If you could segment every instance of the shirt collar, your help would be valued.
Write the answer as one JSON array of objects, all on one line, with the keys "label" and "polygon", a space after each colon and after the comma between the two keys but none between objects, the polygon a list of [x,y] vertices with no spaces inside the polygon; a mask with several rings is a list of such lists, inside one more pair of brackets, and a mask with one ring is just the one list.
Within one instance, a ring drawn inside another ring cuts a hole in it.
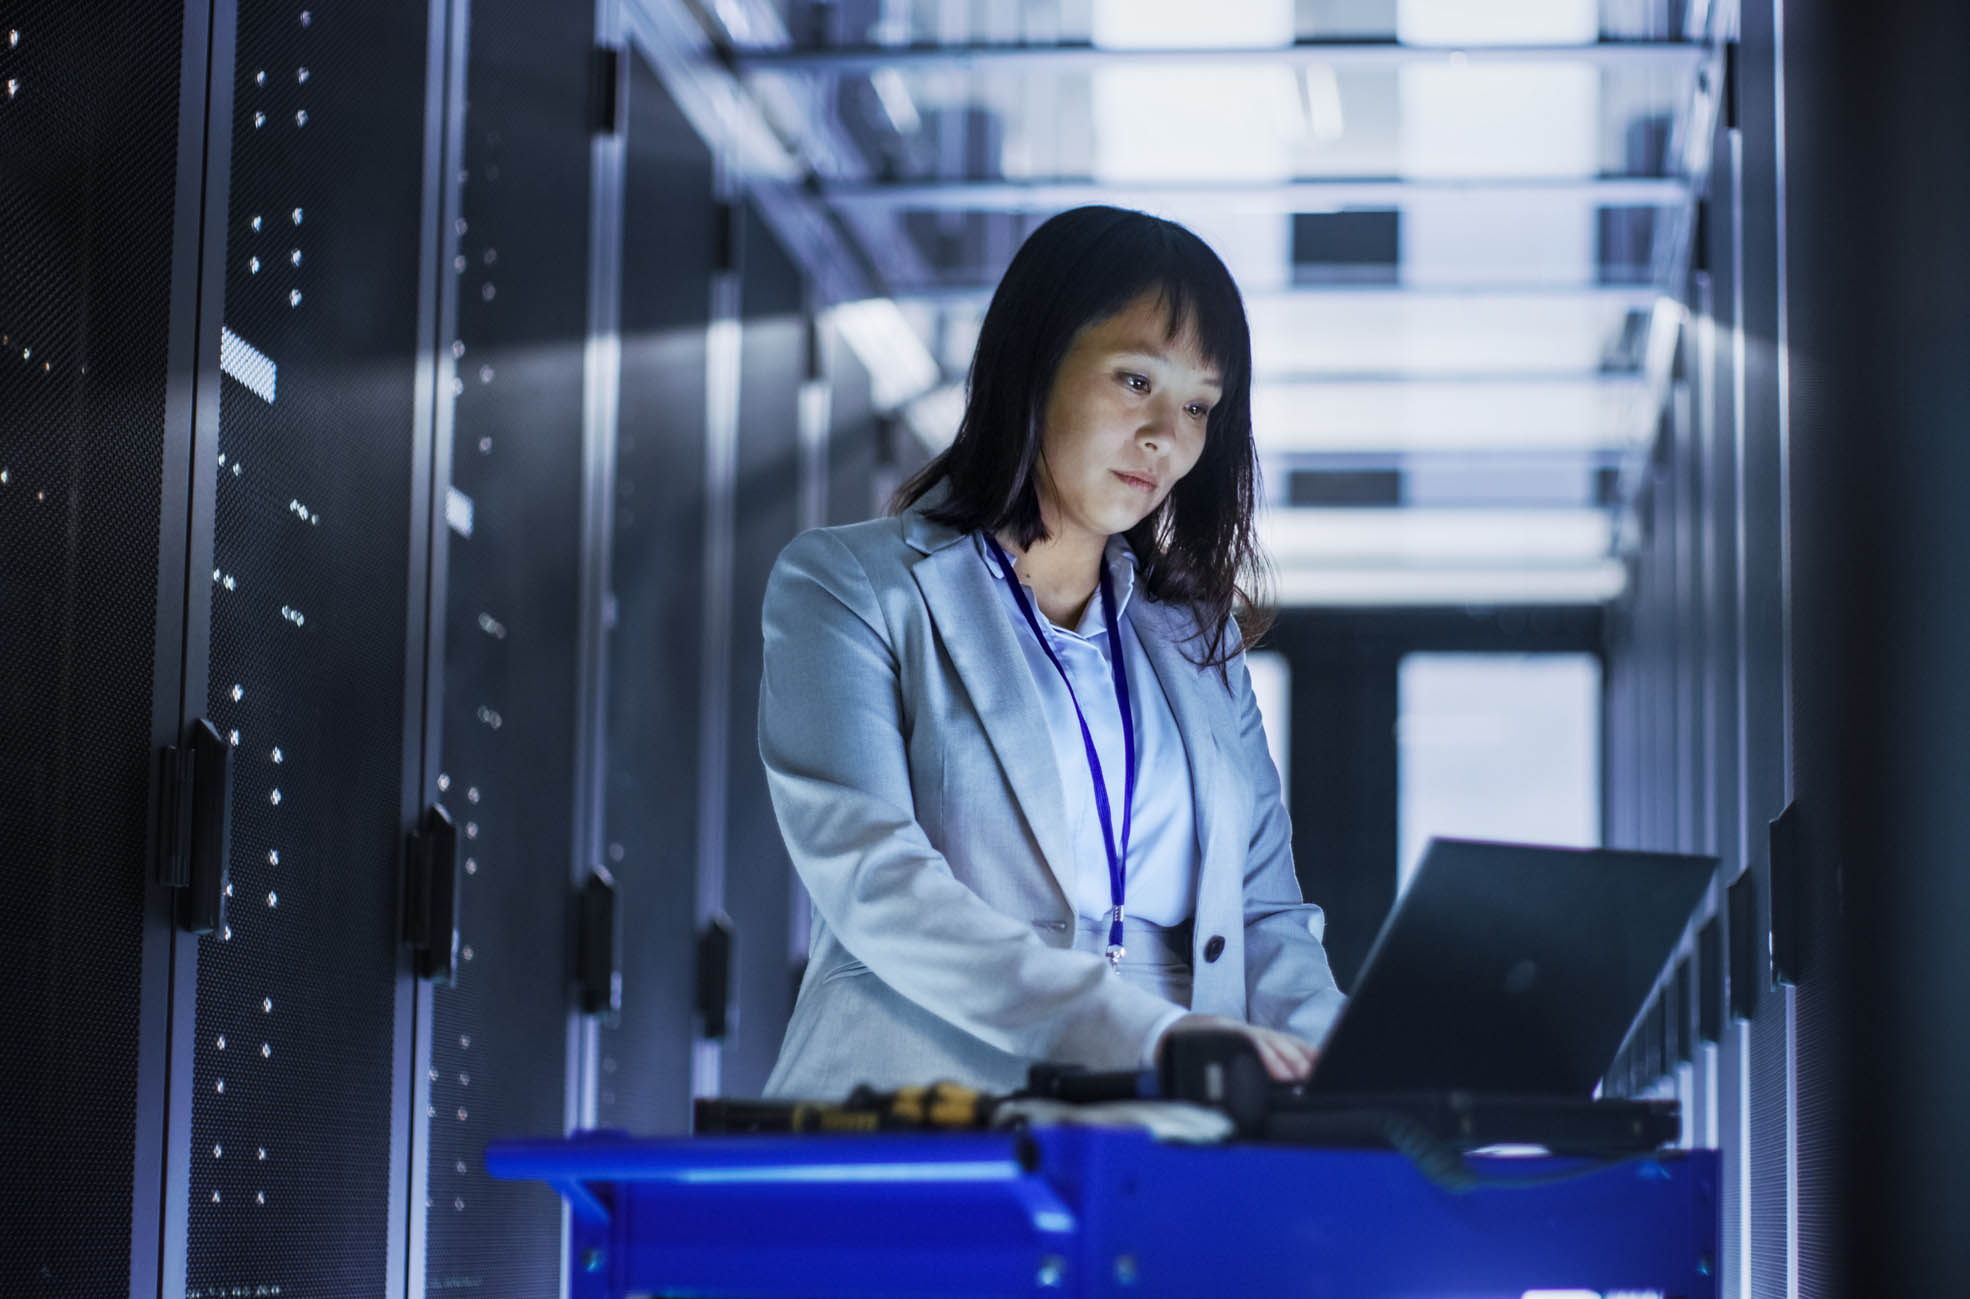
[{"label": "shirt collar", "polygon": [[[1105,546],[1103,559],[1115,591],[1118,623],[1125,616],[1133,593],[1137,571],[1137,558],[1123,534],[1112,534]],[[1084,637],[1106,632],[1098,596],[1087,605],[1077,632]],[[1004,582],[1004,573],[986,542],[983,531],[974,534],[975,548],[995,582]]]}]

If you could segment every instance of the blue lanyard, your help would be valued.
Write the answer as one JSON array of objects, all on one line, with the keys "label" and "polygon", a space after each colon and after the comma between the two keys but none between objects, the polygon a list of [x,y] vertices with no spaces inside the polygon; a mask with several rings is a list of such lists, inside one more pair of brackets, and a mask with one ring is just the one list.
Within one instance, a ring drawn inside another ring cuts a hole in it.
[{"label": "blue lanyard", "polygon": [[1123,943],[1125,874],[1130,836],[1136,771],[1136,751],[1129,688],[1114,599],[1105,557],[1099,571],[1099,589],[1109,643],[1110,659],[1123,731],[1125,752],[1125,800],[1119,850],[1115,845],[1112,816],[1100,760],[1070,677],[1054,651],[1014,573],[1013,564],[991,534],[984,535],[1020,610],[1045,654],[1061,676],[1076,711],[1088,761],[1108,864],[1112,909],[1106,957],[1116,969],[1125,954]]}]

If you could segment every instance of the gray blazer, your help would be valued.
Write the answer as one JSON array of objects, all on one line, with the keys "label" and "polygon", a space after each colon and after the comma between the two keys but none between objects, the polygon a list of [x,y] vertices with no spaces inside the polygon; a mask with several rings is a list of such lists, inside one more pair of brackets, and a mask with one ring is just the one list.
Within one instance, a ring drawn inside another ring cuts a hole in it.
[{"label": "gray blazer", "polygon": [[[783,549],[766,587],[759,741],[775,812],[793,863],[814,900],[810,960],[766,1095],[837,1099],[861,1081],[886,1088],[948,1077],[993,1092],[1022,1086],[1029,1061],[1051,1059],[1107,1070],[1138,1068],[1149,1034],[1170,1004],[1116,975],[1100,955],[1075,950],[1067,799],[1033,678],[974,545],[922,515],[946,496],[942,485],[904,515],[803,533]],[[1320,1041],[1343,1003],[1321,944],[1323,913],[1303,901],[1291,859],[1289,823],[1242,654],[1230,665],[1230,688],[1179,650],[1198,625],[1188,608],[1155,602],[1140,585],[1126,610],[1170,703],[1190,764],[1202,865],[1194,927],[1192,1010],[1233,1016]]]}]

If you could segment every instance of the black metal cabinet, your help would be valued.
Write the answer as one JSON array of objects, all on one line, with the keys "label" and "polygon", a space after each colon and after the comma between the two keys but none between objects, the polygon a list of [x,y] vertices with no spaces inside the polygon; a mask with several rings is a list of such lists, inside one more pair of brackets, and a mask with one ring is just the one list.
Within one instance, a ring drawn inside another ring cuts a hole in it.
[{"label": "black metal cabinet", "polygon": [[168,898],[152,885],[153,776],[160,748],[179,743],[188,475],[192,432],[208,6],[23,0],[0,24],[0,448],[0,872],[8,897],[0,913],[0,1094],[8,1107],[8,1152],[0,1162],[0,1293],[115,1294],[156,1288],[170,936]]},{"label": "black metal cabinet", "polygon": [[570,1062],[571,880],[578,863],[578,749],[589,732],[578,690],[583,644],[585,357],[587,351],[593,26],[583,15],[519,0],[475,0],[463,33],[463,93],[451,106],[454,141],[445,172],[450,191],[438,390],[440,520],[435,521],[434,652],[441,665],[439,724],[427,741],[424,797],[451,811],[459,843],[457,976],[420,999],[413,1157],[423,1185],[412,1201],[411,1293],[472,1289],[513,1296],[557,1294],[562,1269],[560,1200],[543,1185],[490,1180],[481,1164],[485,1143],[502,1135],[558,1133],[567,1123],[578,1071]]},{"label": "black metal cabinet", "polygon": [[[1778,987],[1771,960],[1789,916],[1773,905],[1777,885],[1768,824],[1788,807],[1792,784],[1790,612],[1792,544],[1785,513],[1789,462],[1786,281],[1781,260],[1785,214],[1777,5],[1746,5],[1716,34],[1718,106],[1695,218],[1688,295],[1692,315],[1680,348],[1687,390],[1665,409],[1663,455],[1640,507],[1646,522],[1632,591],[1615,621],[1627,631],[1616,650],[1610,743],[1628,769],[1608,822],[1646,846],[1714,852],[1722,863],[1711,901],[1692,921],[1689,945],[1702,969],[1702,1022],[1722,1020],[1725,999],[1741,1019],[1723,1023],[1715,1045],[1693,1051],[1688,1084],[1678,1079],[1699,1140],[1722,1146],[1723,1284],[1759,1296],[1810,1292],[1827,1284],[1823,1224],[1809,1228],[1809,1161],[1829,1145],[1825,1125],[1836,1074],[1830,1026],[1809,1032],[1829,998],[1824,987]],[[1722,938],[1698,944],[1707,924]]]},{"label": "black metal cabinet", "polygon": [[187,1294],[276,1285],[285,1296],[399,1292],[404,1258],[411,983],[401,943],[400,868],[416,790],[427,563],[421,523],[428,515],[432,311],[430,129],[442,68],[426,7],[374,3],[327,9],[242,6],[231,73],[232,133],[224,219],[223,348],[217,455],[197,468],[214,491],[204,709],[235,750],[230,875],[226,922],[196,942],[196,973],[177,992],[195,1032],[175,1045],[174,1093],[190,1089],[188,1135],[179,1129],[166,1211],[166,1287],[180,1247]]},{"label": "black metal cabinet", "polygon": [[[809,351],[801,273],[762,229],[736,239],[713,199],[713,156],[640,53],[614,65],[594,52],[608,13],[494,0],[316,7],[61,5],[31,0],[0,25],[0,521],[0,826],[11,901],[0,921],[4,1094],[23,1134],[0,1169],[0,1291],[28,1293],[391,1295],[462,1288],[545,1296],[560,1289],[563,1208],[544,1188],[487,1180],[478,1158],[487,1139],[590,1122],[659,1132],[689,1123],[697,879],[734,856],[735,901],[769,973],[741,972],[736,1062],[763,1078],[784,1021],[791,884],[751,744],[762,581],[799,515],[799,393]],[[598,864],[621,886],[623,1013],[596,1033],[579,1022],[574,886]],[[178,841],[216,850],[211,923],[194,933],[177,906]],[[721,494],[712,494],[710,371],[725,364]],[[747,241],[753,269],[714,323],[714,284],[739,285],[730,258]],[[213,758],[165,761],[210,723]],[[458,850],[413,835],[444,808]],[[708,670],[730,640],[751,656],[726,675]],[[625,68],[616,100],[595,85],[601,68]]]}]

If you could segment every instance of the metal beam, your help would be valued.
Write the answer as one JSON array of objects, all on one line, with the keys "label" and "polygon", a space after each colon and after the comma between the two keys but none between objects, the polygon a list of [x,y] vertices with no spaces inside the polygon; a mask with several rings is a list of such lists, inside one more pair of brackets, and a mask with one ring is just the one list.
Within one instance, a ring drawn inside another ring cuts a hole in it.
[{"label": "metal beam", "polygon": [[[1625,306],[1632,310],[1649,310],[1662,292],[1656,285],[1643,283],[1615,284],[1546,283],[1518,281],[1487,281],[1439,284],[1328,282],[1313,281],[1281,288],[1257,289],[1241,293],[1245,305],[1318,301],[1324,306],[1343,301],[1355,301],[1365,304],[1398,299],[1407,302],[1435,299],[1565,299]],[[986,309],[996,288],[996,283],[910,284],[896,288],[889,296],[897,302],[940,307]]]},{"label": "metal beam", "polygon": [[935,182],[819,183],[818,195],[839,210],[1044,212],[1093,203],[1156,209],[1188,203],[1207,204],[1214,212],[1311,213],[1345,210],[1398,210],[1417,198],[1443,199],[1475,194],[1515,197],[1530,203],[1578,202],[1603,207],[1666,207],[1690,201],[1690,182],[1672,177],[1530,178],[1376,178],[1316,177],[1254,182],[1105,182],[1083,179],[1053,179]]},{"label": "metal beam", "polygon": [[1705,55],[1706,47],[1689,42],[1606,41],[1587,44],[1444,47],[1409,45],[1394,41],[1310,40],[1287,46],[1219,48],[1114,48],[1076,42],[1056,44],[858,45],[823,48],[736,49],[728,54],[729,63],[739,74],[865,75],[884,68],[915,72],[975,69],[1081,71],[1110,66],[1261,64],[1292,67],[1315,65],[1355,68],[1386,68],[1444,63],[1519,64],[1530,62],[1588,63],[1638,72],[1692,71]]},{"label": "metal beam", "polygon": [[[839,223],[799,182],[810,171],[826,175],[861,175],[864,167],[854,146],[829,122],[812,122],[798,141],[781,137],[760,100],[787,86],[746,87],[726,68],[697,8],[685,0],[622,0],[624,34],[643,54],[701,137],[729,160],[736,182],[758,205],[763,217],[814,281],[822,303],[864,298],[890,280],[921,279],[926,269],[912,242],[895,236],[873,239],[839,229]],[[755,40],[774,39],[776,19],[767,0],[737,0],[720,8],[727,17],[741,18]],[[783,120],[800,120],[800,114],[782,111]],[[883,210],[870,213],[882,225]]]},{"label": "metal beam", "polygon": [[1368,448],[1348,450],[1293,450],[1273,452],[1261,445],[1258,453],[1268,472],[1357,472],[1418,467],[1487,469],[1502,462],[1546,468],[1562,466],[1616,467],[1627,448],[1604,445],[1563,448],[1502,441],[1481,447],[1437,448]]}]

